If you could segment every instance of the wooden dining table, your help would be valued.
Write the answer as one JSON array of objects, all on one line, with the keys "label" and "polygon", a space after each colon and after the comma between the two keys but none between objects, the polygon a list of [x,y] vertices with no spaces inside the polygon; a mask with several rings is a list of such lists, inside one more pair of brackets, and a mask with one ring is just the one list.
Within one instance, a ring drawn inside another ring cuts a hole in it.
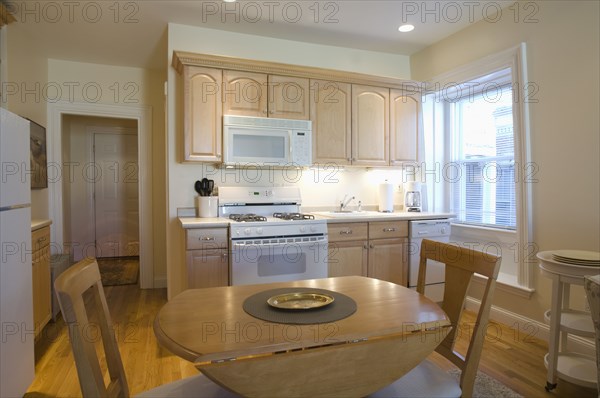
[{"label": "wooden dining table", "polygon": [[[402,286],[381,280],[358,276],[350,276],[288,282],[185,290],[162,307],[155,319],[154,330],[159,343],[178,356],[194,363],[201,372],[218,384],[240,395],[262,397],[285,396],[310,397],[321,396],[365,396],[382,388],[398,379],[432,353],[451,328],[449,318],[437,304],[421,294]],[[298,325],[266,321],[250,315],[243,308],[244,301],[252,295],[275,288],[314,288],[327,290],[349,296],[356,304],[356,311],[346,318],[326,323]]]}]

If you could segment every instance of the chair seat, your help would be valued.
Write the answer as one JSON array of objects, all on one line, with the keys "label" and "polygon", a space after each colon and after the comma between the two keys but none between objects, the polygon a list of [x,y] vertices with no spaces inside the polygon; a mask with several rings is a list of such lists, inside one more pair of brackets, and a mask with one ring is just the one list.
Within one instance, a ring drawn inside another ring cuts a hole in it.
[{"label": "chair seat", "polygon": [[429,398],[438,397],[457,398],[461,396],[462,392],[458,382],[453,376],[444,371],[427,359],[425,360],[401,378],[388,386],[368,396],[374,398],[425,397]]},{"label": "chair seat", "polygon": [[200,373],[199,375],[190,377],[160,386],[143,392],[135,396],[138,398],[163,398],[167,397],[172,398],[237,398],[240,396],[221,387]]}]

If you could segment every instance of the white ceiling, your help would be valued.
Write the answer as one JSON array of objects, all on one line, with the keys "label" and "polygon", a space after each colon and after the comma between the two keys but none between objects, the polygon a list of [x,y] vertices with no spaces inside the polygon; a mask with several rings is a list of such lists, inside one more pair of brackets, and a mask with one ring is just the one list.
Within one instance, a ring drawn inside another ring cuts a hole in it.
[{"label": "white ceiling", "polygon": [[[145,0],[141,1],[118,1],[46,2],[29,1],[10,3],[17,20],[19,34],[28,35],[32,44],[47,57],[77,61],[157,69],[166,67],[166,29],[169,22],[278,38],[406,55],[412,54],[448,36],[485,17],[492,17],[499,4],[503,7],[510,5],[512,1],[449,2],[443,1],[344,0],[330,1],[302,0],[291,1],[265,0],[240,0],[236,3],[225,3],[221,0],[203,1],[172,1]],[[409,33],[399,33],[396,28],[405,22],[415,25],[416,29]],[[28,11],[24,10],[26,3],[30,3]]]}]

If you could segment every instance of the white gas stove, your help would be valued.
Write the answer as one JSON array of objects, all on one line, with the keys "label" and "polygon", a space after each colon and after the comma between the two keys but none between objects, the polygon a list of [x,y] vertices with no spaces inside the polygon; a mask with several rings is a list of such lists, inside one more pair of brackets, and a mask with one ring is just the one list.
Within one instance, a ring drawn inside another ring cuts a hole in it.
[{"label": "white gas stove", "polygon": [[231,279],[233,285],[310,279],[327,277],[327,226],[325,220],[318,220],[312,215],[300,213],[301,197],[299,188],[294,187],[219,187],[219,216],[231,218],[230,231],[230,241],[232,250]]}]

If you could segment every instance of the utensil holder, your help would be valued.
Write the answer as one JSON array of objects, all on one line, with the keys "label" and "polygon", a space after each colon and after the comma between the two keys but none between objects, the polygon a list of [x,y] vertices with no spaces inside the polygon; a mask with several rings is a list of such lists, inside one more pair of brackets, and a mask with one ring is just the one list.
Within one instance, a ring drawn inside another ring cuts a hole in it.
[{"label": "utensil holder", "polygon": [[218,196],[197,196],[196,199],[197,216],[201,218],[218,217]]}]

